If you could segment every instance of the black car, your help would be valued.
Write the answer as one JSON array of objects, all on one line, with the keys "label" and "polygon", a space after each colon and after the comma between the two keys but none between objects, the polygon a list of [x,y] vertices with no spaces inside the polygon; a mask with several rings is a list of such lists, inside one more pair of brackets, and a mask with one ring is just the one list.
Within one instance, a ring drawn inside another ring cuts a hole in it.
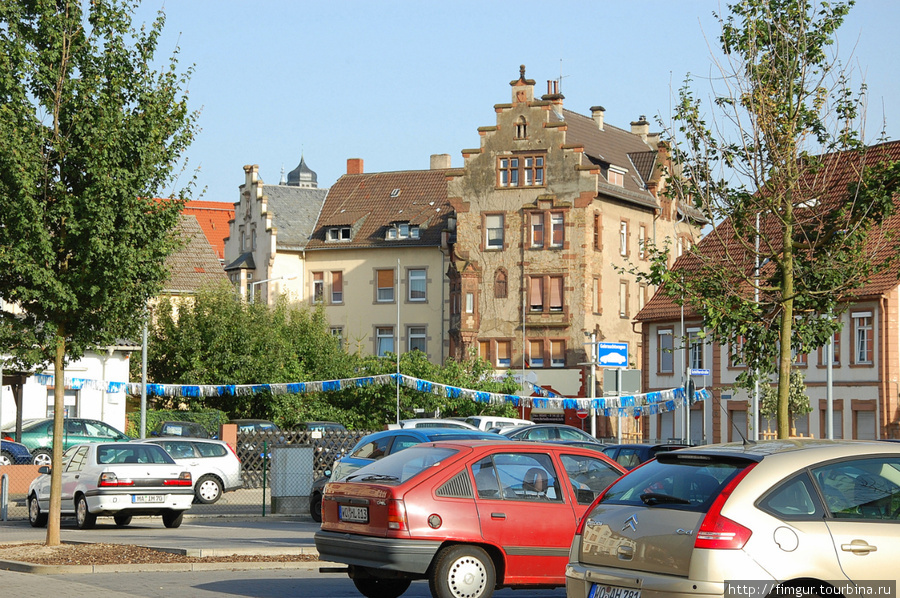
[{"label": "black car", "polygon": [[627,469],[632,469],[644,462],[656,457],[657,453],[677,450],[677,449],[690,447],[692,445],[681,443],[647,444],[631,443],[633,444],[620,444],[608,445],[602,450],[605,454]]}]

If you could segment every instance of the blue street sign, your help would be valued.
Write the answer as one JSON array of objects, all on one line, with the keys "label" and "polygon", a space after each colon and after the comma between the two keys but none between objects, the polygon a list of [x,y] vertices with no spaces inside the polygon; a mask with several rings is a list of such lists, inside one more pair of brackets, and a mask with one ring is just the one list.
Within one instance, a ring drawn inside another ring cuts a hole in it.
[{"label": "blue street sign", "polygon": [[706,376],[710,375],[710,370],[708,369],[691,369],[690,371],[690,375],[693,376]]},{"label": "blue street sign", "polygon": [[625,368],[628,364],[628,343],[615,343],[599,342],[597,345],[597,361],[601,366],[610,367],[618,367]]}]

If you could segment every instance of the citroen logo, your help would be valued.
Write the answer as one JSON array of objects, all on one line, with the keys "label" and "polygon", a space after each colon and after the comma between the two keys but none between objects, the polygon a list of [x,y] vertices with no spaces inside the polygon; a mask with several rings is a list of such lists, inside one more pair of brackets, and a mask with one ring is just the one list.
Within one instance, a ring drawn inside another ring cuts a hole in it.
[{"label": "citroen logo", "polygon": [[621,531],[625,531],[628,527],[632,529],[632,531],[636,531],[636,527],[638,522],[636,515],[632,515],[626,520],[624,525]]}]

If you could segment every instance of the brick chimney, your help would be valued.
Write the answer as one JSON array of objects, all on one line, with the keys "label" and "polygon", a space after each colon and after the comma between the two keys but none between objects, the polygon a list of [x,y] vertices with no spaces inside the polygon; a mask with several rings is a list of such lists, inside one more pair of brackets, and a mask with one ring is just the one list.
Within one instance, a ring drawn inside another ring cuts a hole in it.
[{"label": "brick chimney", "polygon": [[363,166],[363,159],[359,158],[351,158],[347,160],[347,174],[363,174],[364,171]]},{"label": "brick chimney", "polygon": [[605,108],[601,106],[594,106],[590,108],[592,117],[597,124],[599,130],[604,130],[604,124]]},{"label": "brick chimney", "polygon": [[631,122],[631,130],[632,134],[639,136],[646,142],[649,134],[649,123],[644,115],[641,115],[638,121]]},{"label": "brick chimney", "polygon": [[433,170],[447,169],[451,168],[451,156],[448,154],[432,154],[430,158],[430,169]]}]

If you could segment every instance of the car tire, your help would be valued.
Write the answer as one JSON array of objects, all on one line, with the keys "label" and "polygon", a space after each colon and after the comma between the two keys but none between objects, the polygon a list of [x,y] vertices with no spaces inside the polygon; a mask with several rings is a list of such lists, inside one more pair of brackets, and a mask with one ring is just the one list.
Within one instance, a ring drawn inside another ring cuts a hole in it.
[{"label": "car tire", "polygon": [[29,522],[32,527],[46,527],[48,519],[47,513],[41,512],[38,500],[36,494],[32,493],[28,498],[27,502]]},{"label": "car tire", "polygon": [[367,598],[397,598],[403,594],[409,587],[411,583],[411,579],[400,579],[394,578],[390,579],[373,577],[364,577],[360,578],[353,578],[353,582],[358,591]]},{"label": "car tire", "polygon": [[78,495],[76,498],[75,512],[76,510],[76,524],[79,529],[92,529],[95,525],[97,516],[90,513],[86,499],[84,495]]},{"label": "car tire", "polygon": [[434,598],[489,598],[493,593],[496,581],[494,564],[487,552],[479,547],[463,545],[449,546],[438,553],[435,565],[429,578],[429,587]]},{"label": "car tire", "polygon": [[129,525],[132,520],[132,515],[127,515],[119,514],[114,516],[114,521],[118,527],[125,527]]},{"label": "car tire", "polygon": [[178,528],[182,523],[183,519],[184,511],[177,510],[170,510],[162,514],[162,518],[165,528]]},{"label": "car tire", "polygon": [[309,510],[310,515],[314,522],[318,523],[322,523],[322,495],[317,492],[311,496]]},{"label": "car tire", "polygon": [[199,478],[195,485],[195,498],[197,502],[204,504],[212,504],[218,501],[223,492],[223,484],[216,476],[208,474]]},{"label": "car tire", "polygon": [[5,451],[0,451],[0,466],[14,465],[15,461],[12,455],[8,452],[4,450]]},{"label": "car tire", "polygon": [[32,464],[40,466],[52,466],[52,452],[48,449],[36,449],[32,454]]}]

